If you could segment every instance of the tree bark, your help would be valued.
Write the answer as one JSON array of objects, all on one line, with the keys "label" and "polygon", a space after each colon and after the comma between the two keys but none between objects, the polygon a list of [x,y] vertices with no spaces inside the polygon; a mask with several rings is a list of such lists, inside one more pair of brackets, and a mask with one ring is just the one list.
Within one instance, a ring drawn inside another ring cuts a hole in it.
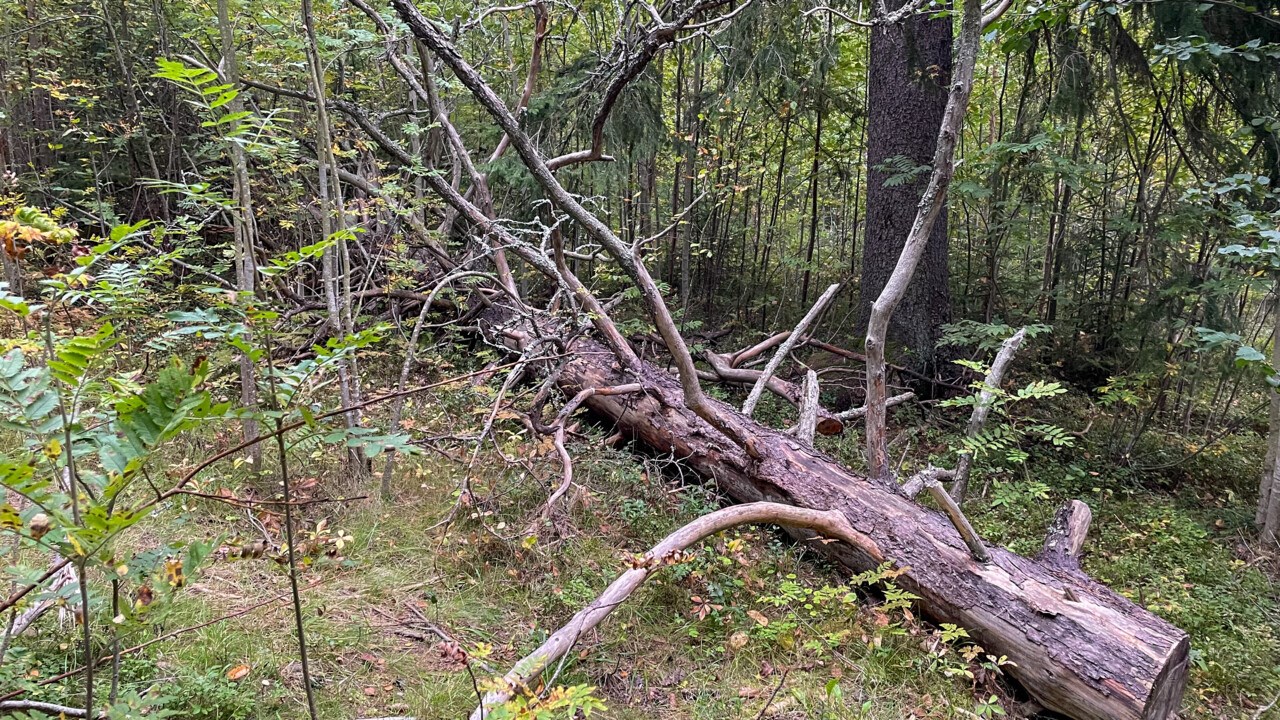
[{"label": "tree bark", "polygon": [[[886,181],[901,173],[903,164],[912,168],[931,168],[946,106],[952,66],[952,17],[933,18],[917,13],[900,23],[882,24],[871,29],[868,88],[867,151],[867,210],[859,307],[859,329],[866,329],[873,305],[892,274],[915,219],[917,206],[930,178],[928,170],[910,173],[910,180],[886,186]],[[889,340],[910,351],[918,368],[930,368],[941,325],[951,320],[947,252],[947,215],[945,207],[931,229],[917,278],[897,308],[889,327]],[[889,9],[894,11],[906,3],[890,0]]]},{"label": "tree bark", "polygon": [[[899,578],[904,587],[921,597],[920,608],[934,619],[964,626],[983,647],[1018,663],[1008,671],[1045,707],[1078,720],[1166,720],[1177,710],[1186,682],[1189,639],[1182,631],[1070,567],[1025,558],[998,547],[987,546],[991,563],[978,564],[947,517],[911,502],[895,485],[855,476],[833,459],[785,434],[738,416],[755,438],[762,458],[756,461],[684,406],[678,381],[646,362],[639,371],[647,392],[625,396],[592,396],[583,404],[615,422],[622,432],[661,452],[672,452],[739,502],[776,501],[809,508],[840,511],[867,541],[856,546],[844,543],[819,543],[818,548],[846,567],[860,572],[890,561],[911,569]],[[609,352],[597,342],[584,338],[571,346],[577,357],[559,375],[559,384],[570,396],[587,387],[611,387],[637,379],[616,367]]]},{"label": "tree bark", "polygon": [[[1005,373],[1026,335],[1026,328],[1022,328],[1012,336],[1004,341],[985,378],[967,428],[966,436],[972,438],[982,431],[993,406],[996,395],[995,391],[999,389]],[[963,503],[966,494],[974,457],[972,452],[961,452],[958,463],[951,495],[958,503]]]},{"label": "tree bark", "polygon": [[[1280,464],[1277,460],[1280,455],[1280,392],[1273,387],[1270,392],[1270,417],[1267,452],[1259,487],[1259,497],[1255,520],[1264,544],[1280,544]],[[1272,367],[1280,367],[1280,302],[1273,310],[1275,321],[1275,329],[1273,334]]]},{"label": "tree bark", "polygon": [[[255,251],[257,229],[246,155],[240,143],[231,140],[228,144],[231,160],[234,208],[230,212],[234,229],[234,260],[237,293],[236,301],[245,307],[252,302],[256,291],[256,274]],[[227,0],[219,0],[217,7],[223,78],[228,85],[237,85],[239,80],[233,28],[231,24]],[[259,403],[253,361],[243,352],[239,358],[240,398],[243,408],[253,408]],[[242,422],[242,436],[246,442],[259,436],[258,421],[247,416]],[[262,471],[262,455],[261,444],[253,444],[249,450],[255,471]],[[243,111],[243,101],[236,95],[226,106],[228,113],[233,114]]]}]

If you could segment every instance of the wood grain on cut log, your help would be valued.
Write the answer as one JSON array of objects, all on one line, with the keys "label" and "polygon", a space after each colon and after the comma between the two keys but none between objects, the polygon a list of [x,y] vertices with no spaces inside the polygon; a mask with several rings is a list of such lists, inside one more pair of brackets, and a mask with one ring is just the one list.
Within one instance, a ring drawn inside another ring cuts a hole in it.
[{"label": "wood grain on cut log", "polygon": [[[647,393],[623,397],[593,396],[584,405],[614,421],[620,430],[662,452],[673,452],[739,502],[777,501],[820,510],[838,510],[868,542],[856,546],[844,543],[821,544],[819,549],[853,570],[862,571],[889,561],[911,569],[899,578],[904,587],[921,597],[921,609],[936,620],[959,624],[992,653],[1006,655],[1017,664],[1008,671],[1045,707],[1079,720],[1166,720],[1177,710],[1186,682],[1189,643],[1187,634],[1074,569],[1025,558],[998,547],[988,547],[990,563],[977,563],[947,517],[915,504],[891,484],[855,476],[831,458],[778,431],[750,421],[744,421],[755,436],[761,459],[757,462],[684,406],[678,381],[647,363],[640,379]],[[586,387],[607,387],[637,380],[619,372],[602,346],[585,338],[572,346],[578,357],[563,369],[559,382],[571,395]]]}]

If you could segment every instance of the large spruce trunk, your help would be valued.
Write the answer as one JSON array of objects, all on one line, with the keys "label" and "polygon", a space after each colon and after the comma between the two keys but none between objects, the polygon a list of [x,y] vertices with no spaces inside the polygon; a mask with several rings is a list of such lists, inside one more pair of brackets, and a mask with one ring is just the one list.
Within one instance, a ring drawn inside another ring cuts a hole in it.
[{"label": "large spruce trunk", "polygon": [[[653,449],[676,454],[738,502],[769,500],[822,510],[840,510],[867,541],[861,544],[821,543],[816,546],[841,564],[860,572],[889,561],[909,569],[898,581],[921,598],[920,609],[937,621],[959,624],[990,652],[1006,655],[1017,664],[1008,671],[1036,700],[1051,710],[1079,720],[1165,720],[1177,710],[1185,687],[1189,644],[1186,633],[1094,581],[1054,553],[1035,561],[992,546],[989,565],[975,562],[953,526],[941,513],[917,505],[892,484],[875,482],[851,473],[834,460],[779,431],[743,419],[754,432],[763,460],[756,462],[684,406],[678,383],[664,371],[646,363],[643,368],[644,395],[594,396],[585,401],[588,407],[613,421],[620,430]],[[593,340],[583,339],[571,346],[576,358],[559,374],[558,383],[571,395],[584,388],[613,386],[637,381],[620,370],[611,353]]]},{"label": "large spruce trunk", "polygon": [[[952,62],[952,17],[933,18],[918,12],[902,22],[874,26],[870,31],[867,112],[867,210],[859,305],[859,330],[865,331],[872,305],[879,296],[896,265],[917,214],[917,206],[929,180],[938,134],[946,109]],[[916,277],[892,317],[888,339],[911,350],[913,364],[930,370],[941,325],[950,321],[950,303],[947,246],[947,213],[945,207],[933,225]],[[887,0],[890,11],[904,6],[903,0]]]}]

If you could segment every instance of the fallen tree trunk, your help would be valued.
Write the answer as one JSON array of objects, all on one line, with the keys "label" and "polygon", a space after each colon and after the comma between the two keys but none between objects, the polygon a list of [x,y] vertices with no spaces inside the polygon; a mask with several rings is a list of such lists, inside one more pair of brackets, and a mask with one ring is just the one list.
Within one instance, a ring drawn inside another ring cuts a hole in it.
[{"label": "fallen tree trunk", "polygon": [[[921,598],[920,608],[933,619],[962,626],[991,653],[1007,655],[1015,664],[1008,671],[1042,706],[1077,720],[1165,720],[1177,712],[1187,679],[1189,642],[1187,634],[1084,575],[1071,564],[1028,559],[998,547],[987,546],[991,563],[977,563],[953,526],[942,514],[915,504],[893,484],[855,476],[831,458],[774,429],[743,419],[756,441],[760,459],[755,460],[684,406],[680,385],[666,373],[646,363],[641,369],[646,392],[623,396],[593,395],[583,404],[615,422],[619,430],[657,450],[676,454],[738,502],[775,501],[818,510],[838,510],[867,541],[857,544],[821,543],[819,549],[852,570],[865,571],[888,561],[910,568],[898,581]],[[577,357],[562,370],[557,381],[570,397],[585,388],[610,387],[638,380],[622,371],[607,348],[587,338],[572,345]],[[798,537],[812,537],[807,531],[793,530]]]}]

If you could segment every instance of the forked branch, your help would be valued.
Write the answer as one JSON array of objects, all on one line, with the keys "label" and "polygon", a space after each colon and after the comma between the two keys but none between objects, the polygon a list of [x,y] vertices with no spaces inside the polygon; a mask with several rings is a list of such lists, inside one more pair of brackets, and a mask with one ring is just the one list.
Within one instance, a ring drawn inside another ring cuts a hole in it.
[{"label": "forked branch", "polygon": [[721,411],[708,400],[700,385],[696,367],[687,346],[655,282],[635,252],[614,233],[608,225],[586,208],[560,184],[530,137],[520,125],[516,117],[488,84],[457,50],[447,36],[420,12],[412,0],[392,0],[392,4],[413,33],[448,67],[505,132],[523,163],[554,204],[581,226],[591,238],[611,255],[637,288],[677,368],[685,401],[689,408],[744,449],[753,457],[760,457],[754,439],[739,420]]}]

